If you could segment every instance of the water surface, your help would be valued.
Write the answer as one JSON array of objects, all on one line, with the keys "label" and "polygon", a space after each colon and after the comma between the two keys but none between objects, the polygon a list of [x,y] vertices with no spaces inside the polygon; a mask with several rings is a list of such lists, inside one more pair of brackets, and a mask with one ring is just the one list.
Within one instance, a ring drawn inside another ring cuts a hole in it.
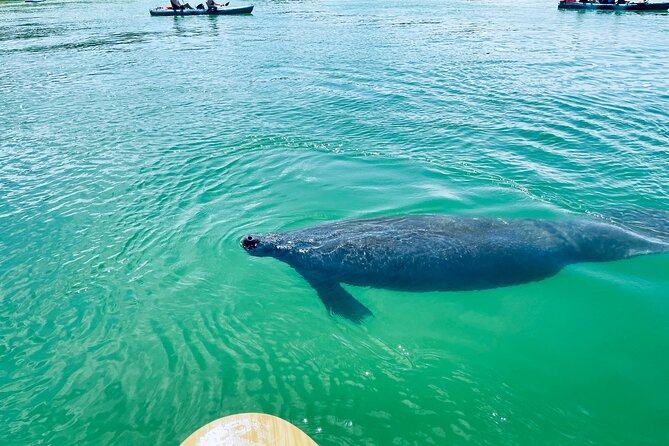
[{"label": "water surface", "polygon": [[[336,219],[424,213],[550,218],[590,215],[623,223],[617,210],[669,209],[669,14],[557,11],[553,1],[258,1],[252,17],[149,17],[152,1],[48,1],[36,6],[13,0],[0,3],[0,419],[2,444],[176,444],[204,423],[231,413],[258,411],[278,415],[296,424],[322,445],[567,445],[662,445],[669,444],[669,255],[659,255],[603,264],[577,264],[542,282],[478,292],[416,294],[346,287],[377,315],[362,327],[328,316],[312,289],[292,269],[274,260],[248,257],[237,244],[243,233],[293,229]],[[643,221],[631,221],[634,230],[651,230]]]}]

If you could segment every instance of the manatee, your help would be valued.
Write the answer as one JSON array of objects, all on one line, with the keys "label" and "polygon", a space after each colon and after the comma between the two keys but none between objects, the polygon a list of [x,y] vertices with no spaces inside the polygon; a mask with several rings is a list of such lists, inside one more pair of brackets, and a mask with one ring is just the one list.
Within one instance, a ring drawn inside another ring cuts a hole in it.
[{"label": "manatee", "polygon": [[290,265],[313,287],[329,312],[359,322],[372,315],[371,311],[342,288],[341,283],[403,291],[453,291],[480,290],[526,283],[551,277],[570,264],[580,262],[601,262],[669,251],[669,243],[665,240],[646,236],[601,220],[581,219],[548,220],[540,219],[512,219],[439,215],[424,215],[389,218],[376,218],[326,223],[303,229],[264,235],[249,235],[241,238],[241,245],[250,255],[272,257]]}]

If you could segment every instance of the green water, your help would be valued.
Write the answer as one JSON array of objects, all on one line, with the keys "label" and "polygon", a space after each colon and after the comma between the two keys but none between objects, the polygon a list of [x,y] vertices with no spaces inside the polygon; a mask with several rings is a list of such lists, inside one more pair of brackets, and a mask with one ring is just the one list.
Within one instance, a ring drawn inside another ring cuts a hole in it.
[{"label": "green water", "polygon": [[[669,255],[656,255],[609,263],[572,265],[547,281],[486,291],[416,294],[347,286],[377,316],[360,327],[328,316],[313,290],[289,267],[273,259],[249,257],[237,244],[243,233],[285,230],[343,218],[427,213],[554,218],[570,214],[609,218],[611,210],[669,209],[669,14],[562,13],[552,0],[451,1],[258,1],[253,16],[149,18],[150,0],[92,2],[48,0],[40,5],[0,1],[0,443],[4,445],[111,445],[176,444],[204,423],[231,413],[257,411],[281,416],[300,427],[321,445],[669,445]],[[635,220],[633,230],[652,230]]]}]

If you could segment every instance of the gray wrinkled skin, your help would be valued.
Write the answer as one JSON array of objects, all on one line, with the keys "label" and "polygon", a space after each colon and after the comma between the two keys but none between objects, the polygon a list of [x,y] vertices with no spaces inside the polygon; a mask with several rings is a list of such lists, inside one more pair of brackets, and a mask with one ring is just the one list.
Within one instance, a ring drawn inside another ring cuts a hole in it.
[{"label": "gray wrinkled skin", "polygon": [[396,290],[428,291],[478,290],[525,283],[550,277],[570,263],[611,261],[639,255],[669,251],[669,245],[603,222],[583,219],[575,220],[540,220],[461,217],[443,215],[427,215],[395,218],[379,218],[329,223],[294,231],[264,235],[248,235],[240,242],[248,253],[255,256],[270,256],[287,263],[302,275],[314,288],[330,313],[338,314],[357,323],[372,313],[341,287],[340,283]]}]

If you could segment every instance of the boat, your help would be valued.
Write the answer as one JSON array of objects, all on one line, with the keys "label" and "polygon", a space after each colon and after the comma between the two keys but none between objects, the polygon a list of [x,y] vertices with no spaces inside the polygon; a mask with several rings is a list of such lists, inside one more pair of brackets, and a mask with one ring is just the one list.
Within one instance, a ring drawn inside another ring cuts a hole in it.
[{"label": "boat", "polygon": [[600,10],[623,11],[665,11],[669,10],[669,2],[658,3],[638,2],[628,2],[623,0],[615,2],[607,0],[593,1],[574,1],[576,0],[569,1],[561,0],[558,5],[558,9],[587,10]]},{"label": "boat", "polygon": [[244,413],[227,416],[211,422],[200,428],[182,442],[180,446],[229,446],[233,445],[264,446],[318,446],[310,437],[294,425],[287,421],[271,415],[259,413]]},{"label": "boat", "polygon": [[159,8],[149,10],[151,16],[178,16],[201,15],[220,15],[243,14],[250,14],[255,6],[249,4],[248,6],[232,7],[220,7],[214,10],[198,9],[193,9],[175,10],[171,8]]}]

